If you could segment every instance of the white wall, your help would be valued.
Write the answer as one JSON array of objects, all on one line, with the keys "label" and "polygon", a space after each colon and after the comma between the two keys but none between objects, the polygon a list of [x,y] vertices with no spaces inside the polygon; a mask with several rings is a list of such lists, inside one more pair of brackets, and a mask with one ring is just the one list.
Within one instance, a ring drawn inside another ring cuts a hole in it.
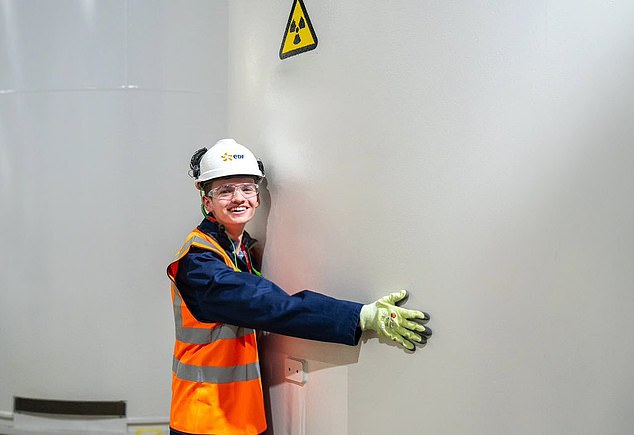
[{"label": "white wall", "polygon": [[[630,1],[442,1],[305,1],[320,42],[316,50],[280,62],[277,56],[292,1],[233,1],[229,8],[229,133],[255,148],[268,164],[271,206],[259,228],[267,231],[265,273],[290,291],[311,288],[342,298],[370,301],[397,288],[411,289],[410,305],[431,311],[434,336],[427,347],[411,355],[368,338],[359,349],[284,339],[269,340],[275,433],[348,434],[631,433],[634,423],[630,404],[634,402],[634,351],[630,331],[633,296],[634,214],[634,109],[634,4]],[[309,382],[303,387],[280,383],[280,360],[287,354],[308,360]]]},{"label": "white wall", "polygon": [[87,1],[5,0],[0,5],[0,236],[2,240],[0,286],[0,409],[6,416],[13,408],[12,396],[75,400],[127,400],[130,417],[165,420],[168,414],[173,324],[168,282],[164,269],[188,232],[199,220],[192,181],[186,175],[191,154],[200,146],[207,145],[226,134],[227,2],[189,1],[185,3],[145,0]]}]

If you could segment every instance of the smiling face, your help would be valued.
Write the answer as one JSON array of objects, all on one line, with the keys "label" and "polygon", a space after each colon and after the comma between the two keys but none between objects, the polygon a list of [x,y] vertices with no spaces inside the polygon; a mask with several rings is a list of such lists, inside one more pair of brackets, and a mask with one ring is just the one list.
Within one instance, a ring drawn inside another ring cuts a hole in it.
[{"label": "smiling face", "polygon": [[[227,232],[233,239],[240,238],[246,224],[254,217],[256,209],[259,205],[259,196],[254,196],[250,198],[245,198],[240,190],[236,189],[233,195],[230,199],[226,200],[211,197],[207,195],[203,196],[203,203],[208,213],[212,213],[218,222],[224,226]],[[211,185],[206,191],[225,185],[233,185],[245,183],[253,183],[255,178],[238,176],[214,180]]]}]

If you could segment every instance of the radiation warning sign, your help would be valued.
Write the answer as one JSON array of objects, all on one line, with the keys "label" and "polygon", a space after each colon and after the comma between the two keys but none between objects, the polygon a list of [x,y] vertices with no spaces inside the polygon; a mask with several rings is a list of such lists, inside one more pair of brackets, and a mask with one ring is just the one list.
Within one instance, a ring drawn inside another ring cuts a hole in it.
[{"label": "radiation warning sign", "polygon": [[293,4],[281,45],[279,55],[280,59],[284,59],[316,48],[318,41],[314,30],[304,4],[302,0],[293,0]]}]

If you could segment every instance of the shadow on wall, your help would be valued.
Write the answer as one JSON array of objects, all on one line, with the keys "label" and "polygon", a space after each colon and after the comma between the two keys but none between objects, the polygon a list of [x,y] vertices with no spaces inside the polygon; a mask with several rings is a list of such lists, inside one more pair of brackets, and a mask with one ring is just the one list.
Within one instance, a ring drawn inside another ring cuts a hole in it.
[{"label": "shadow on wall", "polygon": [[248,231],[253,237],[257,239],[257,242],[253,249],[253,252],[261,271],[263,266],[263,254],[265,251],[268,219],[271,207],[271,197],[267,187],[267,180],[265,177],[260,183],[259,197],[260,203],[255,217],[250,226]]},{"label": "shadow on wall", "polygon": [[[260,333],[258,342],[259,348],[265,406],[268,425],[268,430],[262,435],[275,435],[273,424],[273,409],[279,410],[280,404],[271,404],[271,391],[274,387],[287,383],[285,369],[285,358],[290,357],[304,360],[307,364],[306,369],[308,381],[317,371],[355,364],[359,361],[360,346],[351,346],[307,340],[266,333]],[[301,389],[308,386],[294,386]]]}]

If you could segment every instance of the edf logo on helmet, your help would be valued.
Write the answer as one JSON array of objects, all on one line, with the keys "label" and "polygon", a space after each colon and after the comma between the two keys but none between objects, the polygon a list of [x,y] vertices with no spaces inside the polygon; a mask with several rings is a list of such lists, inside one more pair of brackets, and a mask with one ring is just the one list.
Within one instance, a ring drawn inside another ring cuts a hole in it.
[{"label": "edf logo on helmet", "polygon": [[244,154],[234,154],[232,155],[227,152],[225,152],[221,157],[223,161],[227,162],[228,161],[244,159]]}]

